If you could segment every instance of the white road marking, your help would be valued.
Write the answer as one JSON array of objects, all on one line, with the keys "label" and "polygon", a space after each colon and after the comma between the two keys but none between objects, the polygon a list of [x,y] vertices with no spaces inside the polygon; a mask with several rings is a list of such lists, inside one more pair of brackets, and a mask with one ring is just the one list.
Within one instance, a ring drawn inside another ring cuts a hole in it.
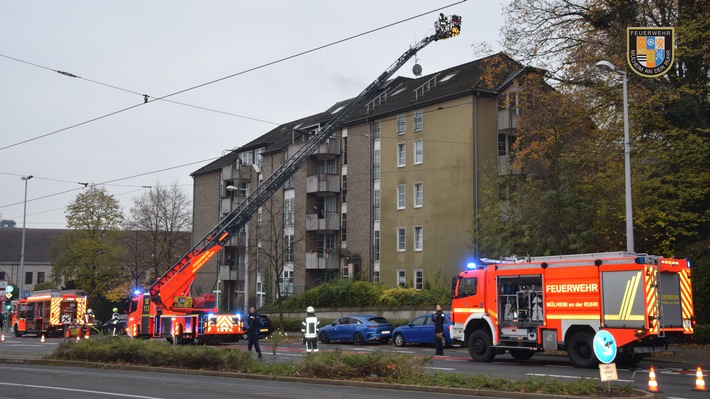
[{"label": "white road marking", "polygon": [[148,399],[166,399],[162,398],[145,396],[136,395],[124,394],[109,392],[99,391],[80,389],[66,388],[46,386],[25,384],[10,383],[0,382],[0,385],[21,387],[42,389],[62,391],[76,392],[89,393],[103,395],[123,397],[129,398]]},{"label": "white road marking", "polygon": [[[530,373],[525,373],[525,375],[529,376],[550,377],[557,378],[580,379],[584,378],[589,379],[593,379],[597,380],[600,378],[592,377],[579,376],[561,375],[552,374]],[[636,382],[633,380],[619,379],[615,381],[634,383],[632,382]]]}]

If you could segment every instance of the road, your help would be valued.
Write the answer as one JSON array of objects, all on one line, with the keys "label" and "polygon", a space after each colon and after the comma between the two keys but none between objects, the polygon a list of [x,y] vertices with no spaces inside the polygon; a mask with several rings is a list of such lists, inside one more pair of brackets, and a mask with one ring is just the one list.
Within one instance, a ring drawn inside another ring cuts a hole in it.
[{"label": "road", "polygon": [[[471,375],[483,373],[494,376],[512,379],[527,378],[531,376],[549,376],[566,381],[572,381],[581,378],[591,378],[598,379],[600,372],[596,369],[579,369],[571,367],[566,357],[557,355],[539,354],[527,361],[522,362],[514,360],[508,355],[498,355],[493,363],[479,363],[471,361],[465,348],[447,348],[444,356],[436,356],[428,370]],[[681,363],[667,360],[653,359],[645,360],[635,369],[618,369],[619,384],[631,384],[638,389],[643,391],[647,390],[650,364],[654,364],[658,383],[662,392],[658,396],[666,398],[676,398],[699,399],[708,397],[707,392],[692,391],[695,386],[695,365]],[[38,338],[32,337],[19,338],[6,336],[6,340],[0,343],[0,358],[35,358],[52,351],[63,340],[55,338],[47,339],[45,343],[40,343]],[[390,345],[369,345],[357,346],[346,344],[321,345],[321,350],[331,350],[338,348],[351,351],[362,352],[385,350],[421,356],[433,355],[434,347],[419,347],[415,346],[400,348]],[[276,348],[276,361],[296,360],[304,355],[303,345],[283,343]],[[269,340],[263,340],[261,345],[265,360],[272,361],[272,348]],[[702,363],[706,384],[709,380],[710,358],[706,358],[707,365]],[[226,347],[244,348],[244,341]],[[0,398],[5,397],[4,391],[0,391]],[[9,381],[3,376],[1,381]]]}]

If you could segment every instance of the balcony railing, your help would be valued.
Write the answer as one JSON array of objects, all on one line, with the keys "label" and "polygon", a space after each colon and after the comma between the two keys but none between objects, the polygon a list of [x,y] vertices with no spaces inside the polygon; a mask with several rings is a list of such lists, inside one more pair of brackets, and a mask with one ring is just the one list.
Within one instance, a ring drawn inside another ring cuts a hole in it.
[{"label": "balcony railing", "polygon": [[311,213],[306,215],[306,230],[309,231],[330,230],[331,231],[340,229],[339,219],[340,215],[336,212],[324,212],[323,217],[315,213]]},{"label": "balcony railing", "polygon": [[225,181],[230,180],[234,181],[245,180],[251,180],[251,165],[247,165],[241,164],[238,165],[232,164],[222,167],[222,180]]},{"label": "balcony railing", "polygon": [[307,180],[306,193],[312,193],[326,192],[335,193],[340,192],[341,190],[340,176],[337,174],[320,173],[315,175],[309,176],[308,175]]},{"label": "balcony railing", "polygon": [[306,269],[310,270],[321,269],[339,269],[340,266],[339,255],[334,249],[333,251],[329,253],[324,251],[322,252],[315,251],[306,253]]}]

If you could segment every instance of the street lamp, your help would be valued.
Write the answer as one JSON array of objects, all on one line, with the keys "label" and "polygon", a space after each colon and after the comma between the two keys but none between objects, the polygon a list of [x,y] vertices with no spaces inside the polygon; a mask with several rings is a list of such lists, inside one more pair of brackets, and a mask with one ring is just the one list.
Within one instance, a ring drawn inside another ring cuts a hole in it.
[{"label": "street lamp", "polygon": [[632,204],[631,178],[630,149],[629,127],[628,114],[627,74],[617,68],[609,61],[603,60],[596,63],[597,68],[601,71],[607,73],[615,73],[622,76],[623,84],[623,104],[624,126],[624,142],[625,164],[625,196],[627,252],[634,253],[633,225]]},{"label": "street lamp", "polygon": [[26,215],[27,193],[27,181],[34,177],[31,175],[21,177],[21,180],[25,182],[24,193],[23,221],[22,232],[20,261],[18,281],[19,289],[18,295],[21,300],[23,293],[24,275],[24,268],[25,246]]}]

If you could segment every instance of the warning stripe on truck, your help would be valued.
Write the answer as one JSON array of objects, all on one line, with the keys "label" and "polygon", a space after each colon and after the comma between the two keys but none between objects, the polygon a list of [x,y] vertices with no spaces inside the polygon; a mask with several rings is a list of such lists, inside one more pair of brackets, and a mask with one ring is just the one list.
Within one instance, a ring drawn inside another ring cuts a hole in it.
[{"label": "warning stripe on truck", "polygon": [[[693,316],[692,295],[692,289],[690,277],[690,269],[686,268],[681,270],[679,273],[681,300],[682,318],[690,320]],[[684,331],[688,334],[693,332],[692,324],[688,324],[684,323]]]}]

